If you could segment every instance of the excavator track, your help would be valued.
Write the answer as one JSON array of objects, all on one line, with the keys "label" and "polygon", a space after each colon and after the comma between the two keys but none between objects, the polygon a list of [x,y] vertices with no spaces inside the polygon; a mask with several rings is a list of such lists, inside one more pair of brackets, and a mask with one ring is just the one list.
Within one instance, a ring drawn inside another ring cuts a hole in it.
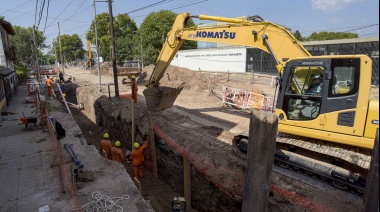
[{"label": "excavator track", "polygon": [[330,156],[336,159],[345,161],[351,164],[356,165],[364,169],[369,169],[370,164],[371,160],[371,153],[370,151],[357,148],[350,146],[337,144],[335,143],[330,143],[316,139],[299,136],[280,132],[277,136],[276,142],[279,143],[287,144],[291,146],[300,148],[308,150],[316,153],[325,155]]},{"label": "excavator track", "polygon": [[[314,178],[318,178],[323,182],[330,184],[339,189],[344,190],[348,190],[356,194],[361,195],[365,192],[366,179],[370,164],[371,158],[371,152],[369,151],[332,143],[328,143],[317,139],[306,138],[301,136],[292,135],[284,133],[278,133],[276,141],[276,147],[274,163],[282,168],[289,169],[298,172],[302,172]],[[239,157],[246,160],[247,157],[246,153],[248,149],[249,136],[248,132],[243,132],[233,138],[232,142],[234,147],[233,152]]]}]

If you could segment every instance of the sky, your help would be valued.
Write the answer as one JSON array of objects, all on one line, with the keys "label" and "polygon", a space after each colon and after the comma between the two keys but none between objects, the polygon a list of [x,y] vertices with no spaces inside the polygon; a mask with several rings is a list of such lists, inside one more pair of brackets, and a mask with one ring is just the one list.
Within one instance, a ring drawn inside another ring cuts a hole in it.
[{"label": "sky", "polygon": [[[266,20],[289,28],[293,31],[299,30],[304,38],[314,32],[328,31],[357,33],[361,37],[379,37],[379,0],[261,0],[112,0],[112,11],[114,16],[127,13],[136,23],[138,28],[149,13],[164,10],[170,10],[176,13],[187,12],[193,15],[206,15],[228,17],[235,17],[259,15]],[[88,30],[95,15],[94,0],[0,0],[0,16],[5,16],[5,20],[9,22],[14,26],[29,27],[37,26],[38,30],[43,31],[46,38],[45,44],[49,46],[58,35],[58,22],[61,34],[78,34],[86,46],[85,34]],[[95,0],[97,14],[109,12],[108,3],[104,0]],[[209,23],[193,18],[195,24],[205,24]]]}]

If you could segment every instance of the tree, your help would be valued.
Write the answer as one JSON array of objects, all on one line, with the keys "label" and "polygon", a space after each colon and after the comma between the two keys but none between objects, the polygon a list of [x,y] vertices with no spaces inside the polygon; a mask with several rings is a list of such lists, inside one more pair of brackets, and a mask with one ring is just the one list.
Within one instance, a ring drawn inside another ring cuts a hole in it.
[{"label": "tree", "polygon": [[309,41],[313,41],[330,40],[343,39],[358,38],[358,34],[354,33],[346,32],[329,32],[323,31],[318,33],[314,32],[306,39]]},{"label": "tree", "polygon": [[[130,18],[128,14],[119,14],[114,18],[115,46],[116,57],[117,64],[121,65],[125,60],[132,59],[133,57],[132,43],[134,39],[132,38],[135,36],[133,32],[138,30],[135,22]],[[110,39],[110,34],[109,13],[101,13],[96,16],[97,25],[97,29],[99,48],[99,55],[104,57],[107,60],[111,60]],[[95,44],[96,40],[95,33],[95,23],[93,22],[88,33],[86,35],[87,37],[91,37],[91,42]]]},{"label": "tree", "polygon": [[303,38],[300,32],[298,31],[300,30],[296,30],[293,34],[294,37],[299,41],[303,41]]},{"label": "tree", "polygon": [[[15,35],[10,37],[10,42],[12,46],[16,48],[17,63],[24,65],[24,66],[33,64],[34,59],[36,58],[32,58],[33,46],[33,27],[25,28],[19,26],[15,26],[13,27],[16,33]],[[43,35],[42,31],[37,30],[36,33],[36,44],[39,57],[39,59],[42,54],[40,50],[39,50],[42,46],[46,38]]]},{"label": "tree", "polygon": [[[167,34],[171,29],[177,15],[177,14],[171,11],[166,10],[162,10],[158,12],[153,12],[148,15],[144,20],[141,25],[139,31],[143,35],[144,57],[144,63],[147,64],[155,63],[163,44],[162,37],[166,37]],[[192,41],[185,41],[181,49],[188,49],[196,47],[196,42]],[[188,22],[187,27],[194,26],[194,22],[190,19]]]},{"label": "tree", "polygon": [[[62,51],[62,56],[64,57],[64,61],[67,62],[75,61],[77,59],[83,59],[86,51],[83,48],[83,43],[82,41],[77,34],[70,35],[66,34],[59,36],[54,40],[57,40],[53,43],[53,47],[56,50],[58,58],[61,58],[59,53]],[[60,40],[62,49],[61,51],[60,51],[59,38]]]}]

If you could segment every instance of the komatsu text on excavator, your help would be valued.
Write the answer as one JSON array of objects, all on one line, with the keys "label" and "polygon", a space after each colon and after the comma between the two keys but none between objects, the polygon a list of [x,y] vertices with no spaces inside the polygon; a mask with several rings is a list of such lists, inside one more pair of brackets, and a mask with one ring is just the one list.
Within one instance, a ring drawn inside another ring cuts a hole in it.
[{"label": "komatsu text on excavator", "polygon": [[[144,93],[148,110],[155,111],[163,110],[172,106],[181,89],[159,86],[159,82],[173,58],[185,40],[223,43],[258,48],[271,54],[277,63],[276,69],[279,73],[279,87],[275,112],[279,120],[277,143],[276,159],[282,167],[289,167],[300,168],[325,178],[331,179],[334,185],[342,189],[350,188],[362,192],[365,187],[365,180],[371,159],[370,152],[373,148],[375,136],[379,121],[379,100],[370,99],[372,68],[372,59],[365,55],[338,55],[312,56],[286,28],[262,19],[258,16],[239,19],[200,15],[195,18],[222,22],[217,25],[209,26],[198,26],[186,28],[186,23],[192,16],[187,13],[181,13],[177,17],[156,62],[155,68],[147,84]],[[243,134],[235,137],[235,142],[248,141],[248,135]]]}]

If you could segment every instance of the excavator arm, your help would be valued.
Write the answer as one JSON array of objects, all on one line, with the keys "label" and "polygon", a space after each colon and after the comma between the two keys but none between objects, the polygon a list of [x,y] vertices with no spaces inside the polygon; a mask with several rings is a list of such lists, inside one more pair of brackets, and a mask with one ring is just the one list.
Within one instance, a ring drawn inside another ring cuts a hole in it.
[{"label": "excavator arm", "polygon": [[[211,42],[258,48],[272,55],[277,63],[277,69],[280,73],[285,62],[290,58],[301,57],[307,57],[312,56],[287,29],[276,24],[264,20],[256,16],[253,20],[248,19],[228,18],[202,15],[196,16],[192,16],[188,13],[180,13],[177,17],[170,32],[167,34],[167,38],[156,62],[155,69],[149,81],[146,85],[147,87],[151,85],[157,86],[159,82],[173,58],[185,40]],[[207,26],[186,28],[186,23],[191,17],[206,20],[221,22],[222,24]]]},{"label": "excavator arm", "polygon": [[[181,89],[177,88],[167,88],[159,90],[159,83],[171,61],[182,45],[185,40],[211,42],[259,48],[273,56],[277,64],[276,68],[281,74],[285,62],[290,59],[298,57],[310,57],[311,55],[287,29],[278,25],[264,20],[257,16],[245,18],[230,18],[202,15],[196,16],[192,16],[188,13],[180,13],[175,20],[172,28],[167,35],[166,40],[156,62],[156,65],[148,82],[145,84],[148,89],[143,92],[146,98],[147,106],[147,110],[158,111],[163,110],[172,106]],[[221,24],[206,26],[198,26],[186,28],[186,24],[190,18],[198,18],[201,20],[207,20],[221,22]]]}]

